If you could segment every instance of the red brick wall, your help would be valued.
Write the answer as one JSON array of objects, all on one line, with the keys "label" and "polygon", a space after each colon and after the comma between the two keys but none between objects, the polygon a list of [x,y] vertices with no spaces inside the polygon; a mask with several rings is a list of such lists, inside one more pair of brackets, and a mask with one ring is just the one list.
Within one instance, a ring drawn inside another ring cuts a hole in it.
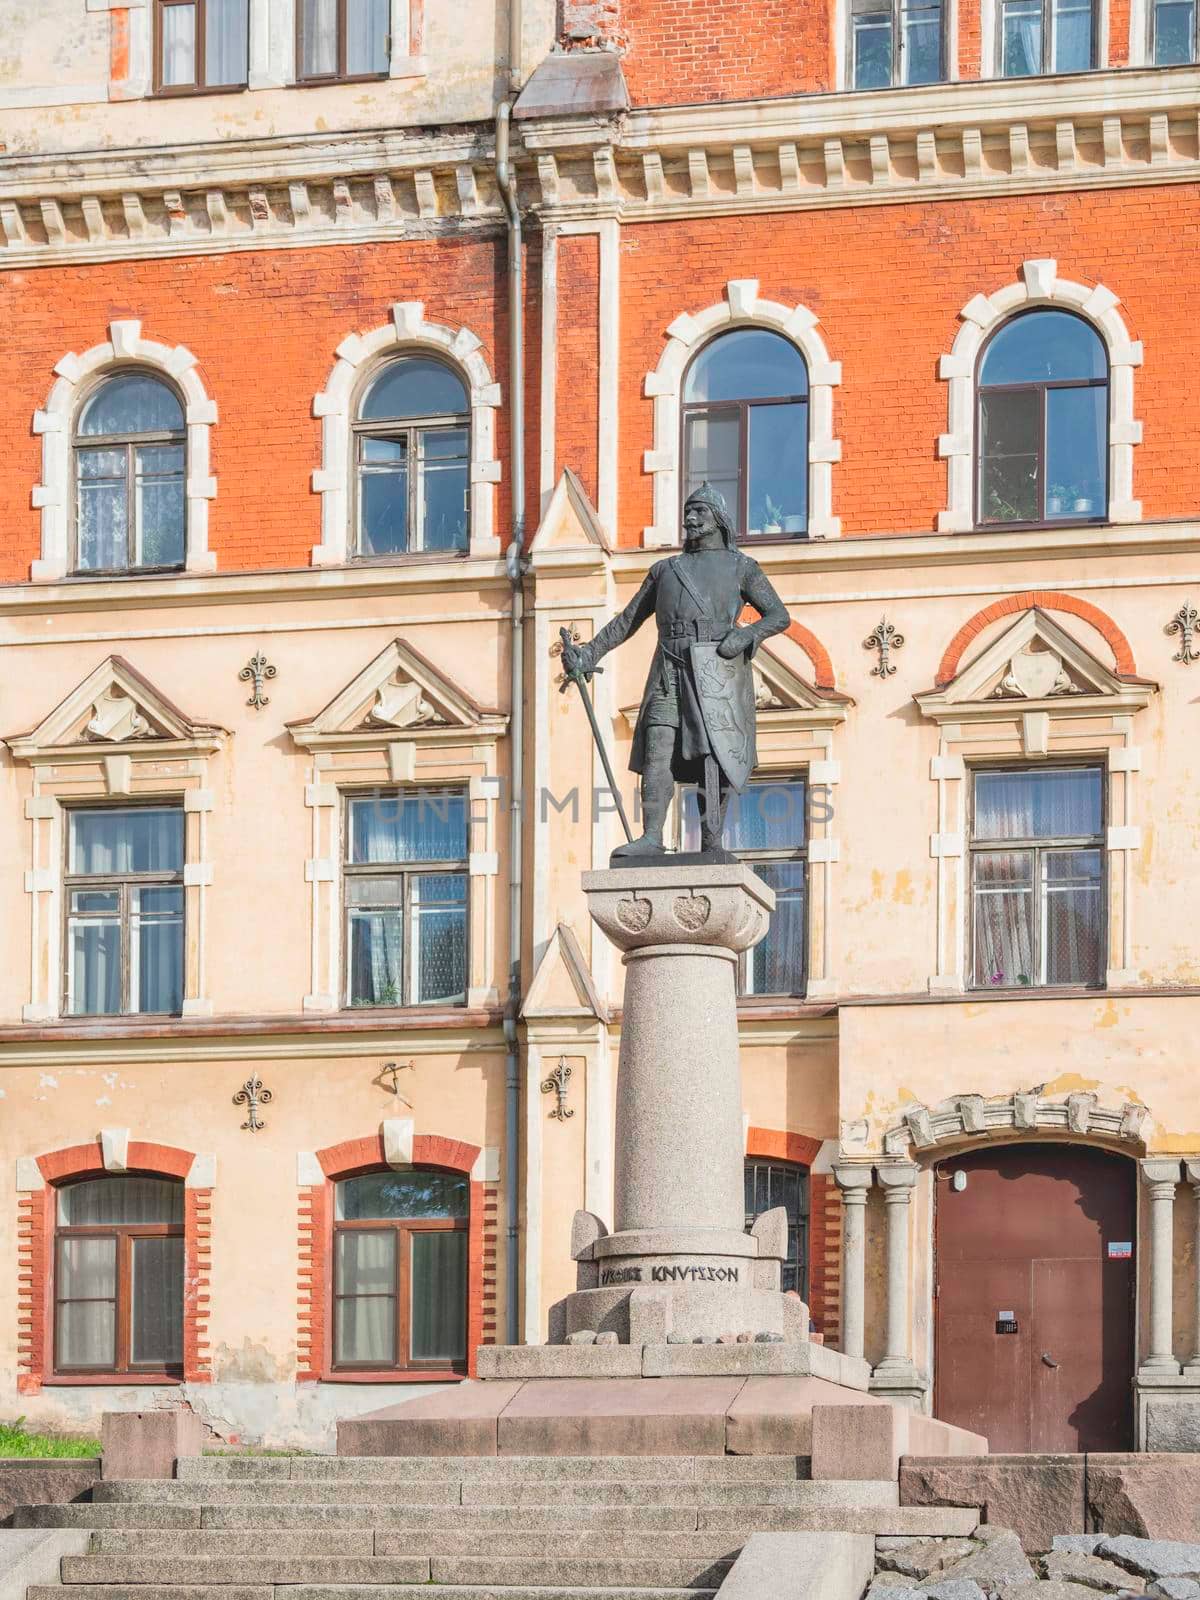
[{"label": "red brick wall", "polygon": [[716,0],[623,0],[621,24],[629,45],[623,66],[634,105],[676,104],[790,95],[830,88],[833,82],[832,0]]},{"label": "red brick wall", "polygon": [[556,389],[556,478],[564,466],[572,468],[579,477],[594,505],[597,500],[598,440],[599,286],[599,239],[597,235],[562,237],[558,243],[557,362]]},{"label": "red brick wall", "polygon": [[[474,238],[240,253],[172,260],[126,262],[0,273],[0,322],[21,335],[0,345],[0,582],[23,581],[40,549],[40,513],[31,508],[30,492],[41,480],[41,441],[31,432],[33,413],[45,404],[60,358],[105,342],[112,319],[141,318],[144,337],[193,351],[207,392],[217,402],[219,422],[212,432],[212,470],[218,480],[218,496],[210,508],[210,543],[221,569],[309,565],[311,547],[320,542],[320,498],[311,490],[311,472],[320,465],[320,424],[312,415],[313,398],[324,386],[345,335],[387,324],[394,301],[423,300],[428,320],[474,331],[493,377],[508,388],[504,240]],[[506,407],[497,413],[497,453],[506,466],[497,502],[498,527],[507,527],[508,431]]]},{"label": "red brick wall", "polygon": [[624,229],[621,302],[621,536],[630,545],[653,520],[651,478],[643,471],[642,452],[653,446],[653,403],[643,395],[644,378],[660,361],[666,328],[678,314],[721,302],[728,279],[756,277],[763,297],[816,312],[831,358],[843,362],[843,384],[834,392],[834,435],[842,440],[843,461],[833,467],[833,508],[847,534],[932,531],[947,499],[946,463],[937,457],[937,439],[947,428],[947,386],[936,369],[960,327],[957,314],[972,296],[1015,282],[1024,258],[1055,257],[1062,277],[1086,284],[1102,282],[1123,299],[1121,313],[1132,337],[1145,342],[1145,365],[1135,373],[1135,415],[1144,423],[1144,442],[1134,451],[1134,490],[1147,518],[1193,515],[1200,496],[1200,464],[1180,407],[1200,357],[1200,278],[1189,242],[1200,223],[1200,193],[1193,187],[1160,187],[920,205],[863,207],[775,215],[651,224]]},{"label": "red brick wall", "polygon": [[[36,1161],[46,1186],[43,1190],[20,1195],[18,1215],[18,1393],[38,1394],[52,1373],[52,1267],[56,1184],[72,1179],[105,1176],[99,1141],[44,1154]],[[185,1190],[184,1241],[184,1381],[211,1382],[207,1335],[211,1262],[209,1251],[211,1190]],[[195,1160],[192,1152],[155,1143],[130,1141],[127,1154],[129,1171],[184,1180]],[[57,1381],[128,1385],[144,1382],[161,1385],[164,1380],[127,1375],[97,1375]]]},{"label": "red brick wall", "polygon": [[[376,1134],[334,1145],[315,1153],[328,1182],[301,1189],[299,1200],[299,1271],[297,1301],[298,1380],[330,1380],[332,1355],[332,1182],[367,1171],[386,1169],[382,1136]],[[476,1350],[481,1343],[495,1343],[494,1287],[496,1280],[496,1186],[472,1179],[469,1185],[467,1342],[469,1377],[476,1376]],[[413,1142],[413,1164],[470,1174],[481,1151],[478,1146],[437,1135],[416,1135]],[[368,1374],[354,1372],[353,1382],[388,1382],[429,1381],[429,1373],[384,1371]],[[487,1284],[492,1284],[492,1310],[487,1309]]]}]

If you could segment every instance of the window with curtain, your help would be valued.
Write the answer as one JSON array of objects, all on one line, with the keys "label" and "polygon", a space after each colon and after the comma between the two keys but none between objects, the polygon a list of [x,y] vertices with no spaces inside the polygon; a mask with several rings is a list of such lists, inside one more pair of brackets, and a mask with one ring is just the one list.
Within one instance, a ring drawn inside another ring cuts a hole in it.
[{"label": "window with curtain", "polygon": [[62,1187],[57,1191],[54,1260],[54,1368],[59,1373],[180,1374],[183,1355],[184,1247],[183,1182],[131,1175],[90,1179]]},{"label": "window with curtain", "polygon": [[1107,352],[1093,325],[1070,312],[1042,309],[1019,314],[1002,325],[985,344],[978,370],[977,425],[978,453],[977,524],[1039,524],[1057,522],[1103,522],[1107,515],[1109,381]]},{"label": "window with curtain", "polygon": [[65,1009],[69,1015],[179,1014],[182,1010],[184,966],[184,813],[178,805],[74,810],[67,815]]},{"label": "window with curtain", "polygon": [[184,410],[174,390],[164,382],[141,372],[125,372],[106,379],[92,392],[79,413],[74,436],[75,510],[75,569],[83,573],[181,567],[185,559],[186,527],[186,435]]},{"label": "window with curtain", "polygon": [[163,94],[199,92],[246,87],[248,79],[249,0],[156,0],[156,90]]},{"label": "window with curtain", "polygon": [[[742,794],[731,797],[722,844],[747,864],[775,891],[776,905],[766,937],[741,957],[740,986],[743,996],[803,994],[806,982],[807,924],[807,784],[801,777],[753,780]],[[681,848],[688,852],[700,849],[699,798],[695,788],[684,789],[681,796]]]},{"label": "window with curtain", "polygon": [[390,0],[297,0],[298,44],[298,78],[302,81],[332,81],[387,76],[390,66]]},{"label": "window with curtain", "polygon": [[688,367],[683,386],[683,499],[706,481],[723,496],[740,539],[800,537],[806,534],[808,507],[808,373],[803,355],[788,339],[767,329],[739,328],[720,335],[701,349]]},{"label": "window with curtain", "polygon": [[870,89],[935,83],[944,80],[944,14],[941,0],[891,0],[881,5],[879,0],[851,0],[851,88]]},{"label": "window with curtain", "polygon": [[1193,62],[1196,58],[1196,29],[1197,13],[1196,0],[1155,0],[1151,7],[1151,59],[1155,65],[1173,65]]},{"label": "window with curtain", "polygon": [[377,791],[347,796],[344,859],[347,1003],[353,1007],[465,1003],[467,982],[468,805],[462,790],[419,790]]},{"label": "window with curtain", "polygon": [[970,854],[973,938],[973,985],[979,989],[1051,986],[1103,986],[1105,970],[1106,906],[1103,771],[1100,767],[1045,767],[1031,770],[976,770],[972,775],[973,808]]},{"label": "window with curtain", "polygon": [[1096,66],[1096,22],[1093,0],[1000,0],[998,11],[1000,77],[1017,77],[1044,74],[1063,74],[1090,70]]},{"label": "window with curtain", "polygon": [[357,484],[357,557],[377,558],[416,553],[458,553],[467,550],[469,531],[470,400],[462,379],[445,363],[426,356],[406,356],[388,363],[374,378],[360,400],[354,431]]},{"label": "window with curtain", "polygon": [[333,1249],[334,1302],[333,1323],[333,1366],[340,1369],[464,1368],[466,1359],[469,1188],[466,1176],[416,1168],[410,1171],[370,1173],[336,1183]]},{"label": "window with curtain", "polygon": [[745,1163],[745,1226],[748,1233],[760,1216],[781,1206],[787,1211],[788,1253],[782,1269],[781,1287],[784,1292],[792,1290],[808,1301],[808,1256],[809,1176],[807,1168],[799,1164],[758,1158],[748,1158]]}]

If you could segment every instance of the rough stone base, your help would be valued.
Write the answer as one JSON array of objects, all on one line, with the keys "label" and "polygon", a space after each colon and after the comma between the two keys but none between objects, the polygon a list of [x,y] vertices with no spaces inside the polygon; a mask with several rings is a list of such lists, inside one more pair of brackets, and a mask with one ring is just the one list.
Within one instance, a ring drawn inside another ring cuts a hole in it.
[{"label": "rough stone base", "polygon": [[[850,1406],[857,1412],[850,1430],[826,1427],[827,1456],[842,1463],[847,1447],[873,1461],[892,1462],[885,1475],[895,1480],[898,1430],[912,1427],[911,1413],[819,1377],[735,1376],[631,1378],[566,1377],[468,1383],[338,1424],[338,1455],[355,1456],[596,1455],[600,1456],[764,1454],[810,1456],[814,1448],[814,1411]],[[922,1419],[925,1448],[939,1448],[947,1454],[987,1449],[982,1439],[931,1419]]]},{"label": "rough stone base", "polygon": [[1085,1532],[1085,1455],[998,1454],[967,1460],[913,1455],[900,1461],[901,1505],[978,1507],[984,1522],[1017,1530],[1028,1553],[1048,1552],[1055,1534]]},{"label": "rough stone base", "polygon": [[1086,1484],[1088,1531],[1162,1539],[1200,1542],[1200,1454],[1172,1453],[1158,1456],[1096,1453],[1088,1455]]}]

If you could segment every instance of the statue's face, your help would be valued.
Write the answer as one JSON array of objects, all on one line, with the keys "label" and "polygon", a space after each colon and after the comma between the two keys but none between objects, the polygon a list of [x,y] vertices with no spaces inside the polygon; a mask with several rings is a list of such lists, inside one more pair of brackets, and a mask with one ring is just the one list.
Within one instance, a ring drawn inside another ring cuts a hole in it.
[{"label": "statue's face", "polygon": [[721,532],[712,508],[704,502],[692,500],[686,504],[683,519],[686,547],[690,549],[703,549],[719,547],[723,542]]}]

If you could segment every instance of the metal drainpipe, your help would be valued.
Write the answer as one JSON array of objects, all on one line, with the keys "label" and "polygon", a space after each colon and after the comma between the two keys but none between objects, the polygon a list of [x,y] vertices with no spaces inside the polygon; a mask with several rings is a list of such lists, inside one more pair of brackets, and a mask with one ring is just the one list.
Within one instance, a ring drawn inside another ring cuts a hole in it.
[{"label": "metal drainpipe", "polygon": [[507,245],[510,361],[509,366],[509,406],[511,422],[512,534],[504,559],[511,587],[510,686],[510,739],[511,761],[509,852],[509,989],[504,1018],[506,1049],[506,1120],[504,1173],[507,1192],[506,1298],[506,1338],[509,1345],[518,1343],[519,1238],[520,1079],[517,1022],[522,995],[521,966],[523,867],[523,646],[525,557],[523,551],[526,513],[525,456],[522,227],[516,188],[509,162],[511,116],[519,77],[520,0],[510,0],[510,85],[514,93],[497,108],[495,174],[507,217]]}]

